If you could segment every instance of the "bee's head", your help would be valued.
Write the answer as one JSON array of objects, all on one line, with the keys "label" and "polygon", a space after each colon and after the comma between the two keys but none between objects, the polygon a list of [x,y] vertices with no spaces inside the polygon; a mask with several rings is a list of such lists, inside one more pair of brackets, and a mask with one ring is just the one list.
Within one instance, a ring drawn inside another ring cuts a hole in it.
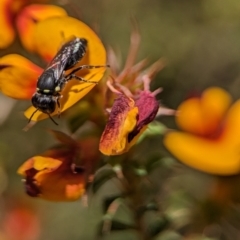
[{"label": "bee's head", "polygon": [[51,95],[47,95],[39,93],[36,92],[32,97],[32,103],[34,107],[44,113],[48,114],[48,115],[54,112],[56,107],[56,99]]}]

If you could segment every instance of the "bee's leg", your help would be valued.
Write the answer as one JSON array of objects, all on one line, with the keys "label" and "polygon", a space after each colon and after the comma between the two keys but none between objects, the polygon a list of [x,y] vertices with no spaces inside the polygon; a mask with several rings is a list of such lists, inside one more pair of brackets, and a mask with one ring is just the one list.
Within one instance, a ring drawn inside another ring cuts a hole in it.
[{"label": "bee's leg", "polygon": [[76,79],[80,81],[89,83],[93,83],[95,84],[99,82],[83,79],[85,78],[80,77],[75,75],[76,72],[81,70],[84,69],[92,69],[96,68],[111,67],[108,65],[84,65],[80,66],[74,69],[68,74],[66,75],[65,80],[66,82],[72,79]]},{"label": "bee's leg", "polygon": [[68,75],[66,78],[66,81],[68,81],[72,79],[76,79],[80,81],[88,83],[92,83],[96,84],[99,82],[95,81],[87,80],[81,77],[74,75],[76,74],[70,74],[72,75]]},{"label": "bee's leg", "polygon": [[59,100],[59,98],[62,96],[60,95],[56,97],[56,101],[58,108],[58,118],[60,118],[61,112],[61,106]]},{"label": "bee's leg", "polygon": [[68,77],[70,75],[74,74],[74,73],[83,69],[90,69],[99,68],[110,67],[110,65],[83,65],[81,66],[80,66],[72,70],[66,77]]},{"label": "bee's leg", "polygon": [[54,120],[48,112],[47,114],[51,120],[55,125],[57,125],[59,124],[55,121]]}]

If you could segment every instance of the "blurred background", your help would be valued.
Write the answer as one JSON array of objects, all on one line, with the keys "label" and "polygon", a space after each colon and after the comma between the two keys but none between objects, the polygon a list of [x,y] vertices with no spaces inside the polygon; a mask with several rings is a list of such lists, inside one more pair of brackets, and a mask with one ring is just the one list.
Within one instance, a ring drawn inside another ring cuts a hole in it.
[{"label": "blurred background", "polygon": [[[240,97],[240,2],[236,0],[142,0],[120,1],[103,0],[99,1],[89,0],[61,0],[49,2],[65,8],[71,16],[78,18],[94,29],[98,33],[107,49],[110,45],[118,54],[123,66],[127,56],[132,28],[131,21],[132,16],[137,20],[141,36],[141,43],[138,60],[147,58],[150,64],[162,57],[167,60],[167,66],[157,75],[152,84],[152,90],[162,86],[164,90],[160,95],[161,102],[167,107],[176,109],[181,102],[193,92],[200,92],[210,86],[219,86],[229,91],[235,100]],[[98,193],[90,197],[89,208],[85,207],[81,200],[71,203],[54,203],[32,198],[26,195],[21,179],[16,172],[18,168],[24,161],[33,156],[41,153],[54,144],[55,140],[44,130],[48,128],[69,132],[63,116],[59,121],[61,126],[56,126],[49,120],[42,121],[26,133],[21,130],[28,123],[23,115],[23,111],[30,106],[30,102],[16,101],[0,95],[0,217],[0,240],[62,240],[97,239],[96,234],[99,230],[99,225],[103,215],[102,200],[106,194],[110,194],[116,191],[115,185],[111,182],[103,186]],[[240,211],[238,199],[227,207],[223,213],[214,202],[208,200],[215,177],[197,171],[186,167],[170,156],[163,146],[161,137],[156,137],[144,145],[144,150],[151,145],[151,152],[156,154],[162,161],[161,165],[156,168],[151,177],[154,184],[154,192],[162,213],[168,217],[171,223],[159,234],[149,239],[172,240],[189,239],[198,240],[234,240],[240,239]],[[41,64],[41,60],[32,55],[22,48],[20,43],[17,39],[9,48],[0,51],[1,56],[10,53],[19,53]],[[116,231],[101,239],[141,239],[132,229],[127,231]],[[164,117],[157,119],[170,128],[175,128],[174,117]],[[148,153],[135,148],[133,153],[139,161]]]}]

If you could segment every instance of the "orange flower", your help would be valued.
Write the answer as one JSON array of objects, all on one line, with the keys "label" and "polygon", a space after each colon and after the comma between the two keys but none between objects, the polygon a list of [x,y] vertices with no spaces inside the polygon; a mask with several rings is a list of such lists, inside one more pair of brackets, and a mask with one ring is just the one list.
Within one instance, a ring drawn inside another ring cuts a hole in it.
[{"label": "orange flower", "polygon": [[106,155],[119,155],[128,151],[136,142],[142,133],[146,130],[149,123],[153,121],[159,110],[159,104],[155,96],[162,90],[158,89],[153,92],[150,92],[150,82],[154,75],[163,68],[165,64],[163,60],[160,60],[153,64],[148,69],[144,69],[147,60],[144,60],[134,65],[137,54],[140,41],[140,35],[135,27],[131,37],[131,43],[128,56],[123,70],[119,72],[116,54],[110,50],[109,55],[109,60],[112,72],[107,82],[108,89],[106,95],[107,96],[106,103],[107,108],[112,104],[112,95],[117,94],[118,98],[114,101],[107,124],[100,140],[99,150]]},{"label": "orange flower", "polygon": [[[81,197],[84,193],[87,180],[94,163],[98,157],[95,150],[96,148],[96,142],[92,139],[87,140],[88,143],[84,145],[82,141],[76,141],[63,133],[55,131],[51,131],[54,136],[61,142],[61,144],[47,151],[40,156],[35,156],[29,159],[18,169],[18,173],[24,177],[26,190],[27,194],[33,197],[38,197],[53,201],[74,201]],[[81,150],[86,149],[95,146],[95,148],[87,153],[82,153]],[[80,161],[81,165],[76,167],[76,161]]]},{"label": "orange flower", "polygon": [[108,122],[102,135],[100,141],[99,149],[103,154],[108,155],[116,155],[121,154],[128,150],[128,136],[135,127],[137,122],[138,109],[139,108],[135,107],[135,103],[133,99],[129,98],[122,94],[119,94],[119,97],[114,102]]},{"label": "orange flower", "polygon": [[0,37],[0,48],[5,48],[9,46],[13,41],[15,37],[15,27],[17,27],[18,32],[23,45],[29,49],[31,46],[31,35],[33,27],[38,21],[51,17],[56,16],[66,16],[67,14],[65,10],[59,7],[52,5],[38,5],[38,4],[26,6],[28,4],[35,2],[46,2],[42,0],[35,1],[31,0],[0,0],[0,30],[1,28]]},{"label": "orange flower", "polygon": [[[86,39],[88,43],[87,46],[87,51],[85,55],[76,67],[82,65],[105,65],[106,61],[106,55],[104,47],[97,35],[86,25],[78,20],[70,17],[65,16],[63,17],[53,17],[37,22],[34,27],[31,36],[33,44],[29,44],[33,50],[41,56],[47,61],[50,61],[55,55],[63,43],[64,40],[73,38],[73,36]],[[36,90],[37,79],[43,70],[25,58],[15,54],[5,56],[0,59],[0,90],[5,94],[13,98],[20,99],[30,99]],[[72,80],[68,82],[61,93],[62,98],[59,100],[62,112],[69,108],[78,101],[92,89],[96,84]],[[77,71],[76,76],[95,82],[101,80],[105,71],[105,67],[96,69]],[[49,117],[48,115],[38,111],[32,118],[33,121],[38,121]],[[30,107],[25,113],[25,116],[29,119],[36,110],[34,107]],[[50,115],[52,116],[58,114],[58,108],[57,110]]]},{"label": "orange flower", "polygon": [[[26,162],[19,168],[18,173],[24,176],[26,189],[27,194],[33,197],[40,197],[52,201],[72,201],[77,199],[82,196],[85,191],[85,181],[83,173],[74,173],[71,167],[72,158],[66,157],[59,159],[48,157],[34,156],[36,157],[31,158]],[[68,160],[71,159],[71,161]]]},{"label": "orange flower", "polygon": [[167,132],[164,139],[164,143],[167,149],[183,163],[197,169],[208,173],[220,175],[230,175],[240,173],[240,160],[239,156],[240,134],[240,99],[231,105],[232,100],[230,95],[225,90],[216,87],[212,87],[205,90],[200,97],[191,98],[185,101],[179,106],[176,121],[179,127],[186,132],[171,131]]},{"label": "orange flower", "polygon": [[155,96],[159,91],[152,93],[147,89],[143,90],[135,100],[117,91],[118,97],[114,102],[107,124],[103,133],[100,140],[100,144],[99,149],[103,154],[108,155],[118,155],[122,154],[126,152],[135,144],[137,140],[140,136],[142,132],[146,130],[148,124],[153,121],[157,113],[159,108],[159,104],[155,97]]}]

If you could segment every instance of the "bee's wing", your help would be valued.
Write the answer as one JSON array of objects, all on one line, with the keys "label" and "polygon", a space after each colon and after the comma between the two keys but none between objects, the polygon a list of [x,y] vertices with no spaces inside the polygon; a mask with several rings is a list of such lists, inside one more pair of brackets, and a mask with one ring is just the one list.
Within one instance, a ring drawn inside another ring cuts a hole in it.
[{"label": "bee's wing", "polygon": [[62,59],[58,61],[56,61],[47,68],[52,68],[54,71],[54,76],[56,81],[58,81],[61,77],[65,69],[66,63],[67,63],[67,59]]},{"label": "bee's wing", "polygon": [[54,69],[54,75],[57,81],[60,78],[63,72],[64,71],[68,60],[71,55],[71,50],[66,44],[64,45],[63,45],[61,49],[60,49],[52,60],[49,64],[47,68],[47,69],[51,68]]}]

